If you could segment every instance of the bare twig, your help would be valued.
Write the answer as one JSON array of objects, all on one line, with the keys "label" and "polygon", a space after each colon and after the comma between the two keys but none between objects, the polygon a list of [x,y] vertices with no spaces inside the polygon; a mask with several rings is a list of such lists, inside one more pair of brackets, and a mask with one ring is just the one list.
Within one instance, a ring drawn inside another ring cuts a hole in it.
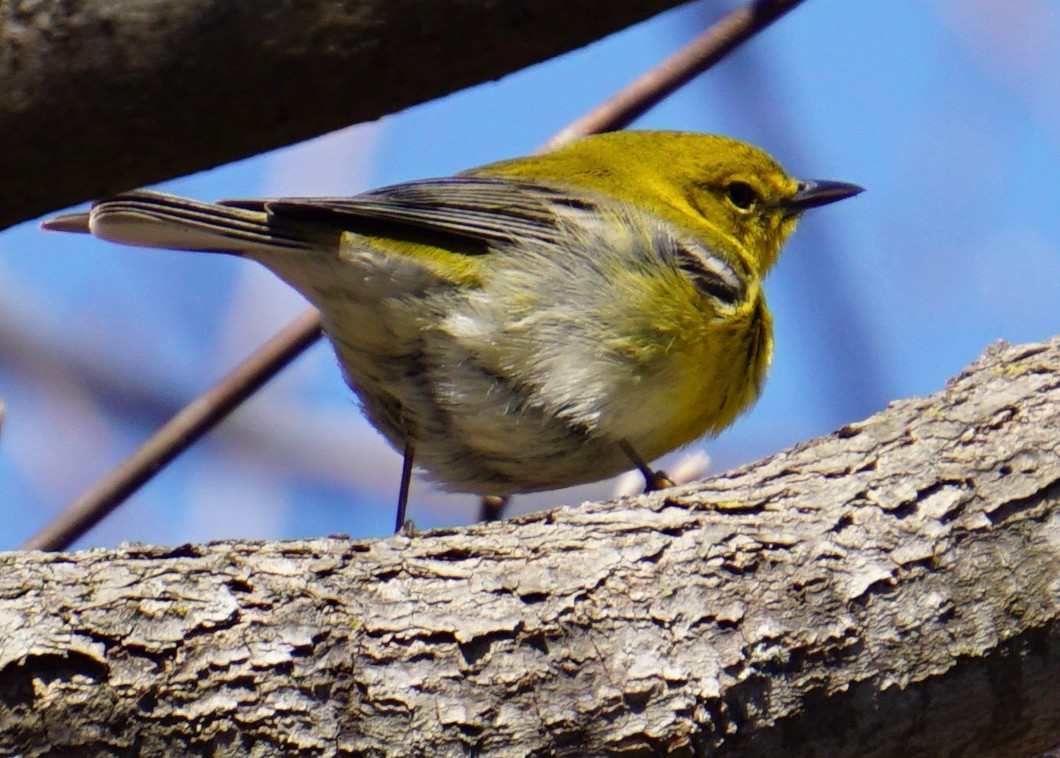
[{"label": "bare twig", "polygon": [[100,521],[162,468],[215,426],[291,361],[320,338],[319,313],[314,309],[307,309],[229,374],[183,409],[157,431],[116,469],[83,494],[22,545],[21,549],[59,550],[68,546]]},{"label": "bare twig", "polygon": [[544,149],[554,149],[582,136],[622,128],[631,122],[695,77],[711,67],[744,42],[802,3],[805,0],[762,0],[739,7],[732,11],[679,51],[628,85],[607,101],[559,132],[545,144]]},{"label": "bare twig", "polygon": [[[73,503],[22,545],[23,549],[62,550],[96,524],[198,438],[205,434],[259,387],[321,336],[319,314],[309,309],[230,374],[180,412],[110,474]],[[619,93],[554,136],[541,150],[553,149],[588,134],[620,129],[698,74],[706,70],[745,41],[800,4],[804,0],[759,0],[733,10],[683,49],[622,89]]]}]

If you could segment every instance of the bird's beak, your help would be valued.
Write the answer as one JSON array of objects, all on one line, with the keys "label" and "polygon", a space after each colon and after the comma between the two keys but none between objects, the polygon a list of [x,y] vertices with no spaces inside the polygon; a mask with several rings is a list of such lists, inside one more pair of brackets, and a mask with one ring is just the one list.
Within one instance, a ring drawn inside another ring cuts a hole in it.
[{"label": "bird's beak", "polygon": [[865,191],[863,187],[850,183],[825,180],[805,180],[798,183],[797,193],[782,201],[781,205],[788,213],[797,214],[808,209],[828,204],[857,195]]}]

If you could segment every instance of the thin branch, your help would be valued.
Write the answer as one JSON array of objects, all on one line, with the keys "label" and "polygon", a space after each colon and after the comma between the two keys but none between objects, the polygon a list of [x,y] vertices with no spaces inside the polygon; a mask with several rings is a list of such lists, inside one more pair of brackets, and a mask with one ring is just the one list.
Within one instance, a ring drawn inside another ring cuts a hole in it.
[{"label": "thin branch", "polygon": [[317,310],[307,309],[235,369],[167,422],[117,468],[78,498],[19,547],[28,550],[59,550],[69,545],[97,524],[166,465],[219,423],[299,354],[320,338],[320,322]]},{"label": "thin branch", "polygon": [[[188,446],[192,440],[183,434],[164,433],[177,419],[186,418],[177,428],[189,430],[197,440],[252,393],[244,390],[252,382],[259,387],[283,366],[272,366],[270,360],[255,354],[230,376],[198,398],[102,481],[70,505],[36,535],[21,546],[26,549],[62,550],[97,523]],[[609,100],[554,136],[541,150],[553,149],[590,133],[620,129],[693,77],[711,67],[739,45],[800,4],[804,0],[760,0],[733,10],[677,53],[625,87]],[[264,347],[262,351],[281,351],[290,362],[319,337],[320,322],[317,312],[310,309]],[[230,381],[233,375],[244,370],[249,371],[244,380]],[[267,377],[253,376],[253,370],[270,371]],[[292,345],[279,345],[282,339],[292,340]],[[202,409],[189,415],[190,408]]]},{"label": "thin branch", "polygon": [[722,59],[740,45],[801,4],[805,0],[764,0],[736,8],[682,49],[626,87],[609,100],[559,132],[543,148],[554,149],[584,135],[623,128],[665,98]]}]

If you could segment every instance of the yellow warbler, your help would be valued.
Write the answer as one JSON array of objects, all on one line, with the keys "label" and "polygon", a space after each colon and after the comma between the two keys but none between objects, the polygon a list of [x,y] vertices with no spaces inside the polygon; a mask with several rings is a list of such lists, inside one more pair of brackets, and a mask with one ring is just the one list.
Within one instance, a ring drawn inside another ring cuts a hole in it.
[{"label": "yellow warbler", "polygon": [[772,354],[771,320],[761,283],[803,211],[861,193],[852,183],[793,180],[766,152],[720,135],[631,130],[593,136],[551,153],[492,164],[451,177],[410,182],[350,197],[227,201],[209,204],[147,191],[132,192],[97,202],[90,211],[45,221],[46,229],[83,232],[124,244],[233,254],[256,260],[280,276],[318,308],[345,375],[373,426],[446,489],[489,496],[543,490],[603,479],[727,426],[757,398]]}]

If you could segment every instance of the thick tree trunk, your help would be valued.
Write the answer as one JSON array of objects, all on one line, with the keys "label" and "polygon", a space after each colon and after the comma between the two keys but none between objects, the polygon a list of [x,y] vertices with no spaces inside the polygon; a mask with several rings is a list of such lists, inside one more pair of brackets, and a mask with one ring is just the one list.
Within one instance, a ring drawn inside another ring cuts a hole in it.
[{"label": "thick tree trunk", "polygon": [[0,4],[0,156],[0,229],[58,208],[214,166],[387,114],[506,74],[580,46],[677,5],[685,0],[611,0],[603,13],[598,0],[256,0],[249,2],[226,0],[10,0]]},{"label": "thick tree trunk", "polygon": [[686,755],[1031,755],[1060,742],[1060,342],[995,347],[937,395],[900,401],[870,419],[704,483],[617,502],[554,510],[503,523],[362,542],[334,538],[283,543],[226,542],[172,549],[136,546],[69,554],[9,553],[0,557],[0,753],[81,755],[128,751],[148,755]]}]

